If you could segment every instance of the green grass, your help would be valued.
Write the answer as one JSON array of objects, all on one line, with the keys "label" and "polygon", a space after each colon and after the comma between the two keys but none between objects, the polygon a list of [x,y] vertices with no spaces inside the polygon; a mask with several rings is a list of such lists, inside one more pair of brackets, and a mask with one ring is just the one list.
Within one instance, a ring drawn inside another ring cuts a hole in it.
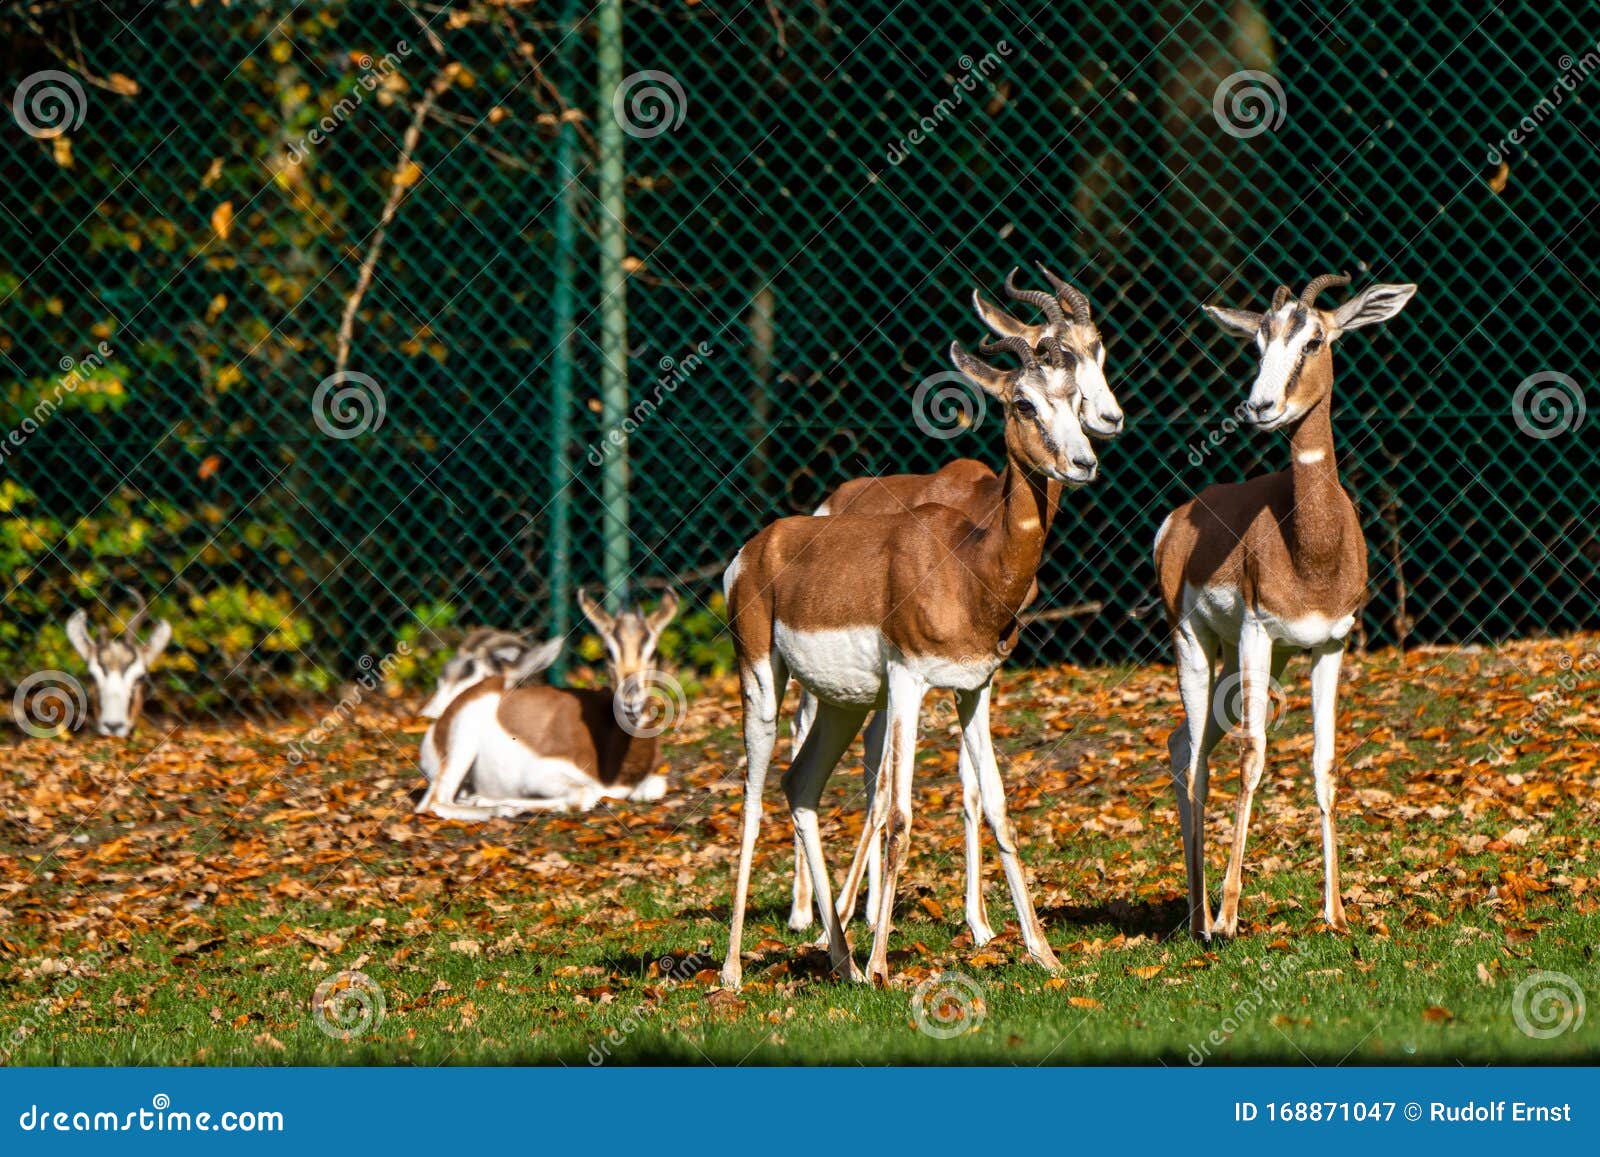
[{"label": "green grass", "polygon": [[[1587,683],[1509,766],[1488,768],[1473,759],[1498,733],[1477,703],[1487,677],[1525,697],[1559,686],[1549,655],[1534,649],[1511,656],[1416,656],[1405,670],[1376,659],[1351,683],[1340,812],[1349,935],[1333,936],[1319,922],[1320,856],[1308,774],[1303,674],[1290,669],[1291,713],[1278,731],[1252,834],[1240,939],[1206,947],[1185,933],[1178,840],[1158,745],[1173,716],[1170,671],[1044,672],[1014,677],[1000,700],[1007,779],[1037,901],[1064,968],[1052,978],[1027,962],[1012,931],[978,951],[961,928],[959,811],[942,715],[929,724],[915,840],[890,953],[896,982],[886,990],[834,981],[807,936],[787,930],[787,829],[774,791],[747,931],[746,987],[737,996],[718,990],[737,817],[737,709],[726,695],[706,703],[670,753],[677,792],[656,807],[624,805],[609,815],[466,827],[409,817],[411,735],[390,716],[365,720],[325,761],[289,772],[275,753],[292,728],[244,737],[192,729],[161,748],[144,738],[145,763],[130,781],[128,752],[105,743],[24,744],[6,777],[0,937],[0,1046],[11,1064],[619,1064],[1572,1063],[1600,1058],[1600,1012],[1550,1038],[1523,1032],[1515,1014],[1517,984],[1540,970],[1564,974],[1589,995],[1600,994],[1596,775]],[[341,970],[358,970],[380,986],[386,1011],[350,1040],[329,1035],[312,1015],[313,992]],[[959,972],[969,1030],[944,1040],[919,1029],[912,1005],[918,986],[947,987]],[[1234,757],[1218,750],[1210,843],[1214,895],[1231,820]],[[835,777],[827,838],[837,862],[859,817],[855,771]],[[988,908],[998,928],[1011,907],[990,850]],[[856,924],[857,960],[864,960],[867,934]]]}]

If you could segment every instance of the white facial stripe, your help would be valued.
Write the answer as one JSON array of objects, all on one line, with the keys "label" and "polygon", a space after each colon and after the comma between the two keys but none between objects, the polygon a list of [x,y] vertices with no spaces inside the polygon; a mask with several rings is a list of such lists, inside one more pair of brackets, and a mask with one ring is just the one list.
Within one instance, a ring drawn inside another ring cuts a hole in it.
[{"label": "white facial stripe", "polygon": [[[1283,336],[1275,337],[1264,345],[1258,376],[1250,396],[1251,404],[1258,406],[1268,403],[1278,405],[1283,404],[1291,378],[1299,363],[1305,345],[1316,332],[1315,324],[1308,321]],[[1293,313],[1295,306],[1284,306],[1284,319]]]}]

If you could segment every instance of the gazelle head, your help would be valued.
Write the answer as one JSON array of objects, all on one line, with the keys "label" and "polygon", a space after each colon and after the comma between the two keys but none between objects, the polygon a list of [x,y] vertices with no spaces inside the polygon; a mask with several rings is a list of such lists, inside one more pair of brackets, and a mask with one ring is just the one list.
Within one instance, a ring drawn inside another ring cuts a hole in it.
[{"label": "gazelle head", "polygon": [[584,615],[595,628],[606,647],[618,718],[623,724],[636,723],[644,717],[656,677],[655,656],[662,631],[676,614],[679,604],[678,594],[669,588],[655,609],[648,614],[636,609],[628,609],[613,617],[585,590],[579,590],[579,604]]},{"label": "gazelle head", "polygon": [[1004,406],[1007,454],[1025,468],[1075,489],[1095,479],[1098,460],[1078,418],[1079,396],[1073,376],[1048,372],[1047,367],[1059,368],[1057,343],[1047,335],[1034,344],[1021,334],[985,341],[978,349],[986,355],[1004,351],[1015,354],[1022,364],[1016,370],[1001,370],[967,353],[956,341],[951,344],[950,355],[955,368]]},{"label": "gazelle head", "polygon": [[141,596],[138,608],[116,635],[109,634],[103,626],[91,634],[86,610],[76,610],[66,623],[66,633],[74,648],[85,661],[97,690],[96,730],[103,736],[129,737],[137,725],[143,706],[144,682],[157,659],[170,642],[172,631],[167,620],[156,621],[146,641],[139,640],[138,633],[149,607]]},{"label": "gazelle head", "polygon": [[560,653],[563,640],[554,639],[537,646],[532,645],[520,635],[500,630],[480,628],[469,633],[441,671],[436,691],[420,712],[425,718],[438,718],[454,698],[470,687],[492,676],[510,676],[515,685],[548,668]]},{"label": "gazelle head", "polygon": [[1324,274],[1312,280],[1298,299],[1291,300],[1292,290],[1280,285],[1267,313],[1204,306],[1206,312],[1230,331],[1255,338],[1261,357],[1259,372],[1240,414],[1262,430],[1274,430],[1294,425],[1331,392],[1333,376],[1331,346],[1347,331],[1389,320],[1399,312],[1418,289],[1414,284],[1374,284],[1332,311],[1315,307],[1316,296],[1329,287],[1349,285],[1350,277],[1344,274]]},{"label": "gazelle head", "polygon": [[1047,322],[1039,326],[1022,322],[975,290],[972,302],[981,321],[999,337],[1023,337],[1034,349],[1047,342],[1053,345],[1053,355],[1044,370],[1058,384],[1069,381],[1077,391],[1079,423],[1090,437],[1109,439],[1122,431],[1125,417],[1104,376],[1105,349],[1097,325],[1093,322],[1088,297],[1040,264],[1038,268],[1051,285],[1055,293],[1021,290],[1015,285],[1016,267],[1009,272],[1004,286],[1010,299],[1043,310]]}]

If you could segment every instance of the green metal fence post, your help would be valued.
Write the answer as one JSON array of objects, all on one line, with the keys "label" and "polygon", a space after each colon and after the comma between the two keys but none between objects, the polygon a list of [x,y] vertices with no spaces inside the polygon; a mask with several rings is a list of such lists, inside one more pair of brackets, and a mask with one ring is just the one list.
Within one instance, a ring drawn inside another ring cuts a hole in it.
[{"label": "green metal fence post", "polygon": [[[554,285],[551,302],[554,350],[552,364],[552,480],[554,488],[550,545],[551,569],[550,634],[564,639],[571,628],[571,581],[572,387],[574,374],[572,352],[575,319],[576,223],[578,180],[575,168],[577,149],[576,125],[565,115],[558,131],[556,175],[559,186],[554,227]],[[567,101],[580,71],[569,62],[583,47],[576,39],[577,0],[566,0],[561,19],[563,104]],[[566,664],[564,650],[551,669],[556,682],[564,682]]]},{"label": "green metal fence post", "polygon": [[629,449],[623,426],[628,404],[628,365],[627,338],[624,131],[610,104],[623,83],[622,0],[603,0],[598,9],[598,99],[601,103],[597,118],[600,277],[601,307],[601,389],[602,413],[608,447],[602,481],[603,568],[607,602],[614,609],[627,598],[629,550],[629,513],[628,509]]}]

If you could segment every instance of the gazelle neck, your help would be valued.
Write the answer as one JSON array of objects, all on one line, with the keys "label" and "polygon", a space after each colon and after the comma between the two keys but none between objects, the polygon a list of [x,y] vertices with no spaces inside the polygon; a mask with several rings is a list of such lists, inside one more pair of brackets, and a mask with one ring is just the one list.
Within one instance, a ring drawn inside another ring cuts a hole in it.
[{"label": "gazelle neck", "polygon": [[1061,484],[1024,468],[1010,457],[1001,478],[1001,500],[999,514],[982,525],[971,540],[972,572],[981,577],[980,597],[1007,621],[1023,607],[1032,592],[1045,541],[1059,503]]},{"label": "gazelle neck", "polygon": [[1292,464],[1290,469],[1292,504],[1287,520],[1292,555],[1297,570],[1303,573],[1317,571],[1341,557],[1341,545],[1346,523],[1337,514],[1337,503],[1347,500],[1340,481],[1331,424],[1331,390],[1311,408],[1296,426],[1291,437]]}]

